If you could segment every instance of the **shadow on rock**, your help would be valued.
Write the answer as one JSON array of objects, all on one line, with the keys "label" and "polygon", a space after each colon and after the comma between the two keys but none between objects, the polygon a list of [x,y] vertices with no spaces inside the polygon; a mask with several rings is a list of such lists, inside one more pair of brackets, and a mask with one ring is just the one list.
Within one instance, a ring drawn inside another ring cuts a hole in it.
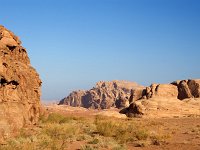
[{"label": "shadow on rock", "polygon": [[130,106],[119,111],[121,112],[118,113],[124,114],[128,117],[132,118],[133,117],[143,117],[141,116],[145,113],[142,112],[142,108],[134,102],[133,102],[129,105]]}]

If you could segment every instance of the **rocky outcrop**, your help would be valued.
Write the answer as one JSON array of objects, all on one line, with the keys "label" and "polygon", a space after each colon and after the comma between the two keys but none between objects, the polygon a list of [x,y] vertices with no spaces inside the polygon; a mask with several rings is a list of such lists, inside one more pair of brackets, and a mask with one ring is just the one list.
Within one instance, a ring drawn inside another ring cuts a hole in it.
[{"label": "rocky outcrop", "polygon": [[95,87],[87,91],[76,91],[72,92],[69,96],[61,100],[59,104],[66,104],[71,106],[75,106],[88,108],[101,109],[107,109],[111,107],[123,108],[128,106],[129,104],[129,100],[131,89],[136,94],[134,95],[138,95],[142,94],[140,92],[136,92],[136,90],[143,89],[140,91],[143,91],[144,87],[139,85],[134,82],[122,81],[109,81],[107,82],[101,81],[97,83]]},{"label": "rocky outcrop", "polygon": [[139,117],[144,114],[144,111],[142,107],[138,103],[134,102],[132,102],[128,107],[121,110],[120,111],[119,113],[124,114],[128,117],[131,117],[129,118],[134,117]]},{"label": "rocky outcrop", "polygon": [[200,80],[183,80],[181,81],[176,81],[170,84],[153,84],[145,89],[146,90],[137,90],[135,91],[131,90],[131,94],[129,99],[130,105],[127,107],[121,110],[120,113],[126,114],[126,116],[131,117],[136,117],[140,116],[144,114],[149,115],[149,113],[161,113],[165,114],[169,113],[173,114],[180,113],[185,114],[189,113],[188,110],[191,108],[190,113],[198,114],[199,115],[200,106],[198,101],[200,96]]},{"label": "rocky outcrop", "polygon": [[38,120],[39,115],[40,103],[40,91],[41,81],[38,74],[34,68],[30,66],[30,61],[28,57],[26,49],[22,47],[19,38],[13,34],[13,33],[2,26],[0,26],[0,141],[5,138],[9,137],[13,133],[22,127],[26,125],[36,124]]},{"label": "rocky outcrop", "polygon": [[143,93],[142,97],[143,99],[146,98],[148,99],[156,97],[174,98],[181,100],[188,98],[199,98],[200,96],[200,80],[198,79],[193,79],[188,80],[185,80],[175,81],[169,84],[153,84],[145,89],[142,93]]},{"label": "rocky outcrop", "polygon": [[196,98],[199,98],[200,96],[200,80],[199,79],[197,80],[188,80],[188,86],[190,90],[192,96]]},{"label": "rocky outcrop", "polygon": [[[133,82],[123,81],[115,81],[105,82],[101,81],[97,83],[95,87],[87,91],[81,91],[81,90],[70,93],[70,95],[65,98],[61,100],[59,104],[64,104],[76,107],[81,107],[99,109],[107,109],[111,107],[123,108],[127,108],[131,104],[135,102],[135,101],[154,98],[158,98],[162,99],[162,98],[182,100],[188,98],[199,98],[200,96],[200,79],[195,79],[197,80],[186,80],[176,81],[169,84],[152,84],[148,87],[144,87],[137,84]],[[131,108],[129,110],[133,111],[131,109]]]},{"label": "rocky outcrop", "polygon": [[60,104],[64,104],[69,105],[75,107],[80,107],[84,104],[81,103],[84,101],[84,96],[86,93],[86,91],[82,90],[77,90],[79,91],[74,91],[70,93],[68,97],[61,100],[60,103]]},{"label": "rocky outcrop", "polygon": [[144,96],[146,96],[148,99],[154,97],[170,97],[170,98],[172,97],[177,98],[178,96],[178,90],[177,86],[170,84],[152,84],[151,86],[146,88],[146,92]]},{"label": "rocky outcrop", "polygon": [[187,82],[189,81],[183,80],[182,81],[178,81],[171,83],[177,86],[178,87],[178,91],[179,95],[178,93],[178,99],[182,99],[180,100],[187,98],[191,98],[192,96],[192,95],[189,88]]},{"label": "rocky outcrop", "polygon": [[200,96],[200,80],[198,79],[194,80],[196,79],[193,80],[189,79],[191,80],[187,80],[177,81],[173,82],[172,84],[178,87],[178,99],[182,100],[188,98],[199,98]]}]

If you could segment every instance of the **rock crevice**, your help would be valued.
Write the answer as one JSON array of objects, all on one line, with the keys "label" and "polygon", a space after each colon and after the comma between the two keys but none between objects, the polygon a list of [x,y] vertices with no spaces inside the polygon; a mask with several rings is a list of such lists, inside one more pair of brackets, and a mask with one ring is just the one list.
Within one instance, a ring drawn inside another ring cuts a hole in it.
[{"label": "rock crevice", "polygon": [[35,69],[31,65],[26,50],[21,46],[21,42],[18,37],[4,27],[0,25],[0,141],[5,138],[9,137],[11,135],[16,131],[22,127],[26,125],[36,124],[38,122],[40,106],[40,91],[41,81],[38,74]]}]

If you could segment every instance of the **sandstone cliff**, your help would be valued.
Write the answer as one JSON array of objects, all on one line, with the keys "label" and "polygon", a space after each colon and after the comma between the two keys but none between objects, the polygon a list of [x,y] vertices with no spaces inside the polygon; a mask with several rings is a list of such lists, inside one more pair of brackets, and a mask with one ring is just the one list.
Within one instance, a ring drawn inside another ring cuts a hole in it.
[{"label": "sandstone cliff", "polygon": [[[151,110],[155,111],[162,110],[167,112],[167,110],[175,110],[179,113],[179,110],[186,110],[191,107],[191,108],[198,107],[192,111],[200,111],[199,101],[200,95],[200,79],[187,80],[177,81],[167,84],[153,84],[148,87],[144,87],[132,82],[119,81],[103,82],[101,81],[97,83],[95,87],[87,91],[80,91],[82,90],[72,92],[69,96],[61,100],[59,104],[63,104],[72,106],[77,107],[81,107],[99,109],[107,109],[111,107],[124,108],[119,112],[127,114],[127,116],[139,116],[145,114]],[[188,98],[196,98],[198,99],[188,101]]]},{"label": "sandstone cliff", "polygon": [[147,100],[148,98],[159,97],[172,98],[176,98],[180,100],[182,100],[188,98],[199,98],[200,96],[200,80],[198,79],[191,79],[187,80],[175,81],[169,84],[153,84],[149,87],[146,87],[146,88],[143,93],[146,93],[140,97],[145,96],[146,96]]},{"label": "sandstone cliff", "polygon": [[[129,106],[126,108],[120,111],[120,113],[123,113],[130,117],[131,116],[135,117],[144,114],[151,114],[158,113],[159,111],[160,114],[164,112],[164,114],[169,113],[173,114],[180,113],[186,114],[190,112],[194,114],[200,115],[200,81],[199,79],[193,80],[192,79],[188,80],[176,81],[169,84],[152,84],[151,86],[147,87],[141,92],[137,92],[136,97],[136,101],[132,100]],[[132,93],[130,97],[132,98],[136,96]]]},{"label": "sandstone cliff", "polygon": [[13,133],[22,127],[26,125],[36,124],[38,120],[39,115],[40,103],[40,91],[41,81],[38,74],[34,68],[30,65],[30,61],[28,57],[26,49],[22,47],[19,38],[13,34],[13,33],[2,26],[0,26],[0,140],[9,137]]},{"label": "sandstone cliff", "polygon": [[65,98],[61,100],[59,104],[64,104],[76,107],[94,108],[96,109],[100,108],[101,109],[107,109],[111,107],[123,108],[129,105],[129,100],[131,89],[133,90],[133,94],[136,90],[141,91],[145,88],[143,86],[139,85],[134,82],[122,81],[109,81],[107,82],[101,81],[97,83],[95,87],[87,91],[80,91],[82,90],[72,92]]}]

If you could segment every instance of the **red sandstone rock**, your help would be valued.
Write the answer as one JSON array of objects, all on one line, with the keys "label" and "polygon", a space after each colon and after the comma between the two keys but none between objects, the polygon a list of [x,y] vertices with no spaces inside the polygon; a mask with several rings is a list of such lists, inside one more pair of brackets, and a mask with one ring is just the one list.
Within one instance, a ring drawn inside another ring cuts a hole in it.
[{"label": "red sandstone rock", "polygon": [[0,26],[0,140],[9,137],[14,132],[26,125],[36,124],[38,121],[40,106],[40,91],[41,81],[38,74],[34,68],[30,66],[30,61],[28,57],[26,49],[22,47],[19,38],[17,37],[11,32],[2,26]]}]

